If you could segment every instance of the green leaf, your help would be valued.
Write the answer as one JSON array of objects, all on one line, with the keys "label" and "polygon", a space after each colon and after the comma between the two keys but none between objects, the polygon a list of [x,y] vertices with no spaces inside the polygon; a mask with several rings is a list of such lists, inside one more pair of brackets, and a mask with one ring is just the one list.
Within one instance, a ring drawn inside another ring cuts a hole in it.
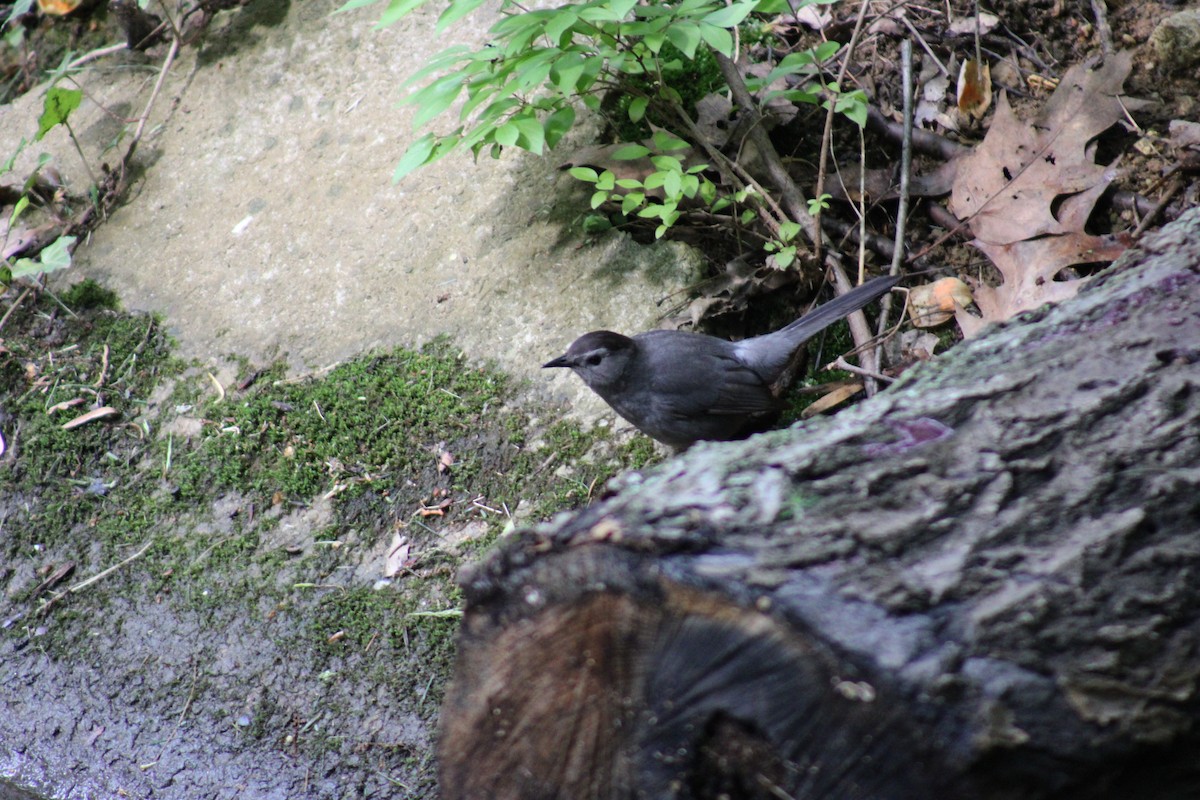
[{"label": "green leaf", "polygon": [[694,198],[699,190],[700,182],[696,176],[688,174],[681,176],[681,191],[683,195],[689,198]]},{"label": "green leaf", "polygon": [[779,227],[779,235],[782,242],[790,242],[800,232],[801,228],[800,224],[793,221],[783,221]]},{"label": "green leaf", "polygon": [[378,30],[391,25],[398,21],[426,2],[426,0],[391,0],[375,27]]},{"label": "green leaf", "polygon": [[413,128],[419,128],[449,108],[455,100],[463,87],[461,78],[456,72],[436,80],[404,100],[402,104],[412,104],[418,106],[418,112],[414,115]]},{"label": "green leaf", "polygon": [[80,105],[82,94],[80,90],[67,89],[55,86],[48,90],[44,102],[44,109],[39,121],[39,129],[34,141],[40,141],[49,130],[58,125],[66,122],[70,113]]},{"label": "green leaf", "polygon": [[593,210],[599,207],[608,199],[609,193],[605,191],[596,191],[591,198],[590,206]]},{"label": "green leaf", "polygon": [[796,251],[796,246],[789,246],[779,251],[775,256],[775,263],[778,268],[782,269],[791,265],[795,259]]},{"label": "green leaf", "polygon": [[756,215],[755,211],[747,208],[740,216],[740,220],[743,225],[748,224],[755,219]]},{"label": "green leaf", "polygon": [[515,145],[520,134],[520,132],[516,124],[510,121],[498,127],[494,133],[494,138],[495,142],[503,146],[510,146]]},{"label": "green leaf", "polygon": [[855,90],[838,96],[836,110],[853,121],[861,127],[865,127],[868,113],[866,94],[860,90]]},{"label": "green leaf", "polygon": [[639,0],[611,0],[608,4],[617,20],[624,19],[634,7]]},{"label": "green leaf", "polygon": [[555,62],[559,55],[559,50],[552,48],[541,48],[519,58],[517,67],[514,72],[516,84],[520,90],[529,90],[542,84],[548,77]]},{"label": "green leaf", "polygon": [[769,92],[764,95],[762,101],[763,105],[765,105],[774,99],[781,98],[797,103],[815,104],[820,99],[818,95],[812,92],[798,89],[790,90],[778,90]]},{"label": "green leaf", "polygon": [[656,31],[645,34],[642,39],[642,42],[649,51],[655,56],[659,56],[662,46],[666,40],[665,32],[661,31]]},{"label": "green leaf", "polygon": [[624,178],[616,180],[616,186],[625,189],[640,189],[644,187],[640,180],[632,178]]},{"label": "green leaf", "polygon": [[[435,27],[436,33],[442,33],[452,24],[470,13],[483,4],[486,0],[454,0],[438,18]],[[414,2],[418,0],[406,0],[406,2]],[[419,0],[420,4],[426,0]]]},{"label": "green leaf", "polygon": [[517,128],[520,134],[517,141],[518,146],[536,155],[542,155],[545,139],[542,125],[534,114],[530,114],[516,118],[512,122]]},{"label": "green leaf", "polygon": [[664,180],[663,187],[665,196],[669,198],[677,198],[681,193],[681,174],[677,171],[668,171]]},{"label": "green leaf", "polygon": [[659,129],[653,134],[652,138],[655,148],[660,151],[667,152],[686,149],[690,147],[689,143],[675,136],[664,130]]},{"label": "green leaf", "polygon": [[662,171],[657,171],[647,175],[644,181],[644,185],[646,189],[654,189],[661,188],[665,182],[667,173]]},{"label": "green leaf", "polygon": [[13,3],[9,14],[0,27],[6,27],[18,18],[27,14],[33,5],[33,0],[17,0],[17,2]]},{"label": "green leaf", "polygon": [[[343,5],[334,11],[335,14],[344,12],[360,8],[377,3],[380,0],[348,0]],[[28,6],[33,2],[29,0]]]},{"label": "green leaf", "polygon": [[543,124],[546,144],[549,148],[553,149],[565,134],[573,125],[576,115],[573,107],[569,105],[564,105],[547,117]]},{"label": "green leaf", "polygon": [[639,122],[644,116],[650,99],[646,97],[636,97],[630,103],[628,111],[628,115],[631,122]]},{"label": "green leaf", "polygon": [[609,191],[613,190],[615,187],[615,175],[609,170],[604,170],[598,177],[596,185],[598,189]]},{"label": "green leaf", "polygon": [[404,87],[412,85],[436,73],[440,72],[461,61],[474,61],[474,53],[471,53],[468,47],[464,45],[457,45],[440,52],[422,67],[403,81],[399,86]]},{"label": "green leaf", "polygon": [[28,195],[23,194],[19,199],[15,205],[8,222],[9,227],[11,228],[21,214],[28,206],[30,202]]},{"label": "green leaf", "polygon": [[716,186],[709,179],[703,179],[698,192],[702,201],[709,205],[714,213],[732,202],[727,198],[716,199]]},{"label": "green leaf", "polygon": [[754,10],[755,0],[748,1],[724,7],[707,15],[702,19],[702,23],[725,28],[732,28],[737,26]]},{"label": "green leaf", "polygon": [[597,172],[593,169],[588,167],[573,167],[568,171],[571,176],[581,181],[591,183],[596,183],[598,176]]},{"label": "green leaf", "polygon": [[17,158],[24,149],[28,142],[23,136],[16,148],[5,162],[0,167],[0,176],[12,170]]},{"label": "green leaf", "polygon": [[627,216],[640,206],[644,201],[645,197],[644,193],[638,192],[632,192],[625,196],[621,205],[621,213]]},{"label": "green leaf", "polygon": [[556,10],[555,15],[545,24],[544,34],[549,40],[552,46],[559,48],[562,44],[563,37],[578,21],[578,13],[569,7],[565,7]]},{"label": "green leaf", "polygon": [[695,23],[688,21],[681,21],[670,26],[666,32],[667,39],[690,60],[694,58],[696,50],[700,43],[701,39],[699,27]]},{"label": "green leaf", "polygon": [[550,77],[559,91],[565,95],[570,95],[578,91],[579,82],[584,73],[585,58],[576,52],[566,52],[557,59],[551,70]]},{"label": "green leaf", "polygon": [[71,265],[71,255],[70,246],[76,242],[77,238],[73,236],[60,236],[53,242],[43,248],[38,259],[21,258],[13,266],[11,270],[11,276],[15,278],[51,272],[66,268]]},{"label": "green leaf", "polygon": [[641,144],[629,144],[617,149],[611,156],[617,160],[634,160],[647,156],[651,151]]},{"label": "green leaf", "polygon": [[679,159],[673,156],[657,155],[651,157],[651,163],[659,169],[665,171],[669,171],[678,174],[682,171],[682,165]]},{"label": "green leaf", "polygon": [[438,138],[430,132],[419,138],[409,146],[394,171],[392,179],[394,183],[399,182],[404,177],[418,167],[428,163]]},{"label": "green leaf", "polygon": [[734,44],[732,36],[727,29],[701,22],[699,28],[700,36],[713,50],[728,57],[733,57]]}]

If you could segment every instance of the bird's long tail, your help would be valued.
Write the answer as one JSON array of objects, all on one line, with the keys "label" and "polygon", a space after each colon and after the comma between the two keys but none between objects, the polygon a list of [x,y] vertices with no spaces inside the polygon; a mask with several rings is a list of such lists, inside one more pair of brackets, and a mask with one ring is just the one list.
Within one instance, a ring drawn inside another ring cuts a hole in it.
[{"label": "bird's long tail", "polygon": [[882,276],[873,279],[830,301],[784,327],[779,331],[787,333],[789,339],[798,343],[808,339],[831,324],[862,308],[886,293],[899,282],[900,276]]}]

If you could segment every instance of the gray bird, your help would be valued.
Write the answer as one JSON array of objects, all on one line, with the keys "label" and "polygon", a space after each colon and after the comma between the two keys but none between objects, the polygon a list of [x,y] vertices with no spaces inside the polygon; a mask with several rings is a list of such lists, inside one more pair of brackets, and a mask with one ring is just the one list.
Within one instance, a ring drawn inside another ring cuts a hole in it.
[{"label": "gray bird", "polygon": [[682,331],[654,330],[629,337],[606,330],[587,332],[572,343],[566,353],[544,364],[543,368],[568,367],[621,416],[647,435],[676,449],[684,449],[699,440],[731,440],[765,429],[778,417],[781,407],[780,396],[794,376],[794,358],[805,341],[831,324],[872,302],[897,284],[899,277],[883,276],[867,282],[772,333],[735,342],[702,334]]}]

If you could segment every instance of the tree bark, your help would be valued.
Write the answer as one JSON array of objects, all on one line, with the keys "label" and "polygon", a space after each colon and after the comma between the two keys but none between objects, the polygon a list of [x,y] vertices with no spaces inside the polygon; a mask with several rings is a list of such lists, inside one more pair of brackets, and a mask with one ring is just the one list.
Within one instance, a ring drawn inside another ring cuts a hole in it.
[{"label": "tree bark", "polygon": [[737,442],[699,446],[649,472],[625,475],[606,498],[579,514],[513,537],[462,577],[467,600],[456,674],[442,714],[441,775],[444,798],[1022,798],[1200,798],[1200,212],[1193,210],[1087,284],[1075,299],[1023,315],[910,372],[892,389],[835,418]]}]

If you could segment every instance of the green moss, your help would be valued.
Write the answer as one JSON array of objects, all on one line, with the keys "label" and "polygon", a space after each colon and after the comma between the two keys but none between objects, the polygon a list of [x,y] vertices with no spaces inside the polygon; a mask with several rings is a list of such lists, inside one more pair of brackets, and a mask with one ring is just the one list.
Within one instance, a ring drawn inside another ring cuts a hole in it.
[{"label": "green moss", "polygon": [[[107,310],[85,309],[72,318],[46,297],[14,321],[18,334],[8,330],[0,367],[4,379],[0,394],[0,406],[15,422],[6,428],[19,456],[0,462],[0,483],[29,500],[10,510],[13,529],[28,531],[45,548],[69,541],[77,527],[96,529],[101,519],[130,517],[128,504],[138,505],[139,463],[151,445],[146,426],[139,422],[155,385],[181,368],[170,355],[169,345],[156,319],[142,315],[120,314]],[[63,426],[90,410],[112,408],[112,415],[68,429]],[[0,547],[8,554],[29,543],[29,537],[7,537]],[[112,544],[122,544],[142,526],[125,524]],[[103,293],[89,289],[79,295]]]},{"label": "green moss", "polygon": [[[482,417],[487,407],[504,396],[504,379],[496,373],[469,365],[442,340],[418,352],[403,349],[363,357],[340,366],[319,380],[291,383],[261,379],[244,398],[205,407],[207,417],[221,420],[206,430],[194,471],[183,475],[182,488],[189,497],[206,492],[209,485],[254,491],[264,498],[279,493],[288,498],[305,499],[335,489],[352,495],[437,464],[440,443],[461,438],[486,424]],[[455,473],[465,481],[478,466],[468,456],[457,464]]]},{"label": "green moss", "polygon": [[60,298],[66,306],[76,311],[96,309],[111,310],[115,311],[120,309],[118,296],[115,292],[100,285],[91,278],[88,278],[71,286]]}]

